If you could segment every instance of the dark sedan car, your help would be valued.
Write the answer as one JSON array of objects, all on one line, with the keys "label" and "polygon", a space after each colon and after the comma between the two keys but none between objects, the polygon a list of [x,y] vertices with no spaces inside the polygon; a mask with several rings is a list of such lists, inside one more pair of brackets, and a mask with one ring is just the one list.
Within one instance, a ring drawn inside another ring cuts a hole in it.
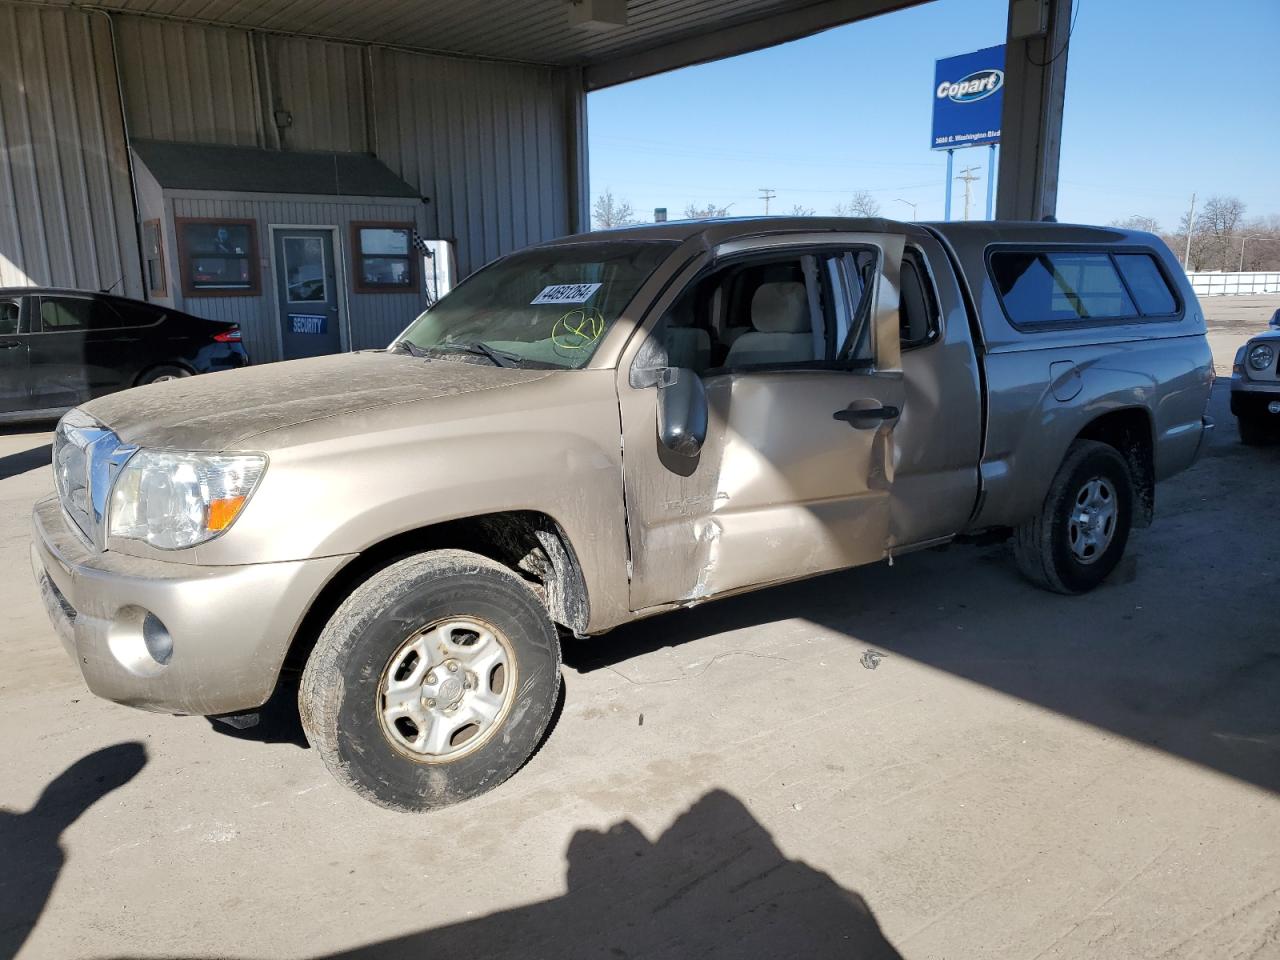
[{"label": "dark sedan car", "polygon": [[249,362],[236,324],[201,319],[164,306],[100,293],[42,288],[0,289],[0,421],[52,416],[95,397],[123,389],[175,378],[245,366]]}]

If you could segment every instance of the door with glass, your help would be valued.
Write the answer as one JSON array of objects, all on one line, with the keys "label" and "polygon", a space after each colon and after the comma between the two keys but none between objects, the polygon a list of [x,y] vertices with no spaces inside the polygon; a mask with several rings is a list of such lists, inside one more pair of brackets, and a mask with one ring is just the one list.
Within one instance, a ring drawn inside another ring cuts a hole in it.
[{"label": "door with glass", "polygon": [[342,347],[332,232],[326,229],[281,229],[274,232],[274,260],[282,335],[281,340],[284,360],[341,352]]}]

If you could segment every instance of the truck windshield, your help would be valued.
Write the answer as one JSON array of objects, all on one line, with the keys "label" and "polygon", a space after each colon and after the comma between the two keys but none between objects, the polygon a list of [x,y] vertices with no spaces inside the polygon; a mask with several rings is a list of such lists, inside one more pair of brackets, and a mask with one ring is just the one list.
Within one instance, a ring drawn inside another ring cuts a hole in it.
[{"label": "truck windshield", "polygon": [[496,364],[580,368],[588,362],[606,332],[645,281],[677,245],[667,241],[607,241],[530,249],[507,256],[472,275],[418,318],[396,343],[409,352],[459,351],[487,357]]}]

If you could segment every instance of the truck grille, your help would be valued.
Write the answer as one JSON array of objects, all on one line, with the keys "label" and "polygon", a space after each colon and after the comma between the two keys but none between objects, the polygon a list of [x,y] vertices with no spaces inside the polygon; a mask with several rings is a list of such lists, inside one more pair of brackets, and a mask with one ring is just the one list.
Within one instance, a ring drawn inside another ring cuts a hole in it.
[{"label": "truck grille", "polygon": [[77,408],[65,415],[57,427],[53,448],[53,465],[56,489],[66,515],[89,541],[100,550],[104,547],[108,498],[116,473],[137,447],[122,444],[116,435]]}]

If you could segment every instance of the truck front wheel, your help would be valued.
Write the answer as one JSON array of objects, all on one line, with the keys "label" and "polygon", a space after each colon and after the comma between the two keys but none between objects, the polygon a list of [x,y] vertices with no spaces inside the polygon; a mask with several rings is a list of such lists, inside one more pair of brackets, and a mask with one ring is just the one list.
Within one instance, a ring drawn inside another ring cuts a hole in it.
[{"label": "truck front wheel", "polygon": [[560,655],[557,633],[540,600],[513,571],[481,555],[459,550],[441,550],[416,555],[385,568],[352,592],[329,620],[306,664],[299,693],[300,714],[307,738],[338,780],[379,805],[403,811],[431,810],[473,797],[496,786],[516,772],[538,747],[559,695]]},{"label": "truck front wheel", "polygon": [[1013,540],[1015,558],[1022,573],[1036,585],[1058,593],[1075,594],[1086,592],[1101,583],[1117,564],[1125,549],[1131,526],[1134,489],[1126,461],[1116,449],[1101,442],[1077,440],[1071,446],[1051,484],[1039,514],[1015,528]]}]

